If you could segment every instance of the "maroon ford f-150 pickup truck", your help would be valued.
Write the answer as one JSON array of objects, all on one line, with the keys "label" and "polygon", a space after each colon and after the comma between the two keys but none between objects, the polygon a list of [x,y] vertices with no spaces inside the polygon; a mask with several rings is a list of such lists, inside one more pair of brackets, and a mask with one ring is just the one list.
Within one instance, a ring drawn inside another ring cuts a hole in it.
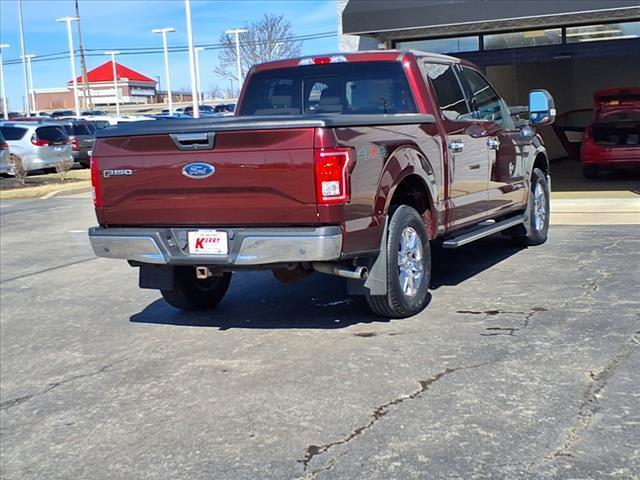
[{"label": "maroon ford f-150 pickup truck", "polygon": [[549,223],[549,161],[535,125],[552,122],[556,112],[548,92],[534,89],[529,95],[529,122],[516,125],[507,105],[475,66],[455,58],[421,52],[377,51],[284,60],[254,66],[246,77],[234,117],[143,122],[107,128],[98,133],[91,166],[98,226],[88,232],[97,256],[124,259],[140,270],[140,287],[159,289],[168,303],[185,310],[214,308],[226,294],[232,273],[248,269],[270,269],[278,279],[288,283],[315,271],[347,277],[350,293],[365,295],[374,313],[389,317],[406,317],[421,311],[428,303],[432,242],[451,249],[503,230],[525,246],[545,242]]}]

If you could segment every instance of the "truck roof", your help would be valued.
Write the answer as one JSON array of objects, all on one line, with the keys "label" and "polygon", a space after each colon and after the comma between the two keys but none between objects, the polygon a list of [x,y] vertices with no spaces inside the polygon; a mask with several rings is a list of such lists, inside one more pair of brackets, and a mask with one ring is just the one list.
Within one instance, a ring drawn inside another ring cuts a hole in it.
[{"label": "truck roof", "polygon": [[389,50],[375,50],[348,52],[344,52],[310,55],[267,62],[254,65],[252,71],[260,71],[297,66],[304,60],[318,58],[326,58],[328,59],[342,57],[348,62],[381,61],[399,61],[403,56],[407,54],[436,61],[450,63],[461,63],[471,65],[470,62],[454,57],[446,55],[416,50],[404,50],[393,49]]}]

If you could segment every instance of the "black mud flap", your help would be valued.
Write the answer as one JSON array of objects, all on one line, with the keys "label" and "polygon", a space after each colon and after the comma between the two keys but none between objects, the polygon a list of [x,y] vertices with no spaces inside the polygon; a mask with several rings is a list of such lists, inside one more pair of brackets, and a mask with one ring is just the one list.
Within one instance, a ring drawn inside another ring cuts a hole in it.
[{"label": "black mud flap", "polygon": [[347,280],[347,290],[349,295],[364,295],[381,296],[387,294],[387,249],[388,227],[389,217],[386,216],[378,255],[369,267],[369,272],[367,278],[364,283],[358,280]]},{"label": "black mud flap", "polygon": [[174,283],[174,266],[158,265],[141,264],[140,266],[139,281],[139,287],[144,289],[167,290],[172,290],[175,288]]}]

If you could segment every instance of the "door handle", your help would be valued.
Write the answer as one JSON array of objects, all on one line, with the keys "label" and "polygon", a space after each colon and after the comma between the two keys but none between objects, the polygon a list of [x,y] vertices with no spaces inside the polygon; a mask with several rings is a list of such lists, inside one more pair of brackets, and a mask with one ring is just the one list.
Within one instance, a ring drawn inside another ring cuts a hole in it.
[{"label": "door handle", "polygon": [[474,164],[469,166],[469,169],[474,170],[480,169],[481,164]]},{"label": "door handle", "polygon": [[458,153],[463,151],[464,147],[464,143],[460,140],[453,140],[449,143],[449,147],[452,152]]},{"label": "door handle", "polygon": [[206,150],[214,148],[215,138],[215,132],[195,132],[193,133],[185,133],[171,134],[170,137],[178,149],[183,150]]},{"label": "door handle", "polygon": [[487,140],[487,144],[489,148],[490,149],[494,150],[498,150],[500,145],[500,143],[499,139],[495,137],[492,137]]}]

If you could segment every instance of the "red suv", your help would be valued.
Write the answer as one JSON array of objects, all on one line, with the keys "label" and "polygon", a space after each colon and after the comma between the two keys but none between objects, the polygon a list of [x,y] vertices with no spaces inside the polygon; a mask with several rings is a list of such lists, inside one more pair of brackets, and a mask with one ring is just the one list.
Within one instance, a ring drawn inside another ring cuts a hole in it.
[{"label": "red suv", "polygon": [[631,168],[640,169],[640,87],[629,87],[627,88],[615,88],[596,91],[594,95],[594,121],[585,131],[581,148],[581,158],[583,165],[583,171],[585,178],[595,178],[600,171],[617,168]]}]

